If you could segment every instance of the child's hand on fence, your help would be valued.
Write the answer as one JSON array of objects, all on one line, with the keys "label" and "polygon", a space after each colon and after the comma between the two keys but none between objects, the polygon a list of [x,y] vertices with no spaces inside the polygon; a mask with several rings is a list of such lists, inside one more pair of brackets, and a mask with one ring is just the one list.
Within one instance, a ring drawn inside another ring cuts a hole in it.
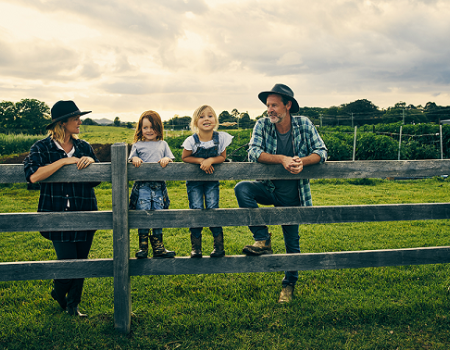
[{"label": "child's hand on fence", "polygon": [[204,171],[208,174],[212,174],[214,172],[214,168],[212,165],[212,158],[206,158],[208,159],[204,159],[200,164],[200,169]]},{"label": "child's hand on fence", "polygon": [[142,159],[141,159],[138,157],[133,157],[132,160],[131,159],[133,165],[138,168],[143,163]]},{"label": "child's hand on fence", "polygon": [[168,164],[169,162],[173,162],[172,161],[170,158],[166,157],[162,158],[159,162],[161,166],[161,167],[165,168]]}]

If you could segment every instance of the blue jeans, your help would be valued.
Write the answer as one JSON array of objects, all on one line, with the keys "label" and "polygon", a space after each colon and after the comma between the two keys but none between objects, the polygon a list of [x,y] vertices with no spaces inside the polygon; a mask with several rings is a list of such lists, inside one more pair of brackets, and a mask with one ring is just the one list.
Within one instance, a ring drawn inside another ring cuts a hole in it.
[{"label": "blue jeans", "polygon": [[[282,202],[260,182],[256,181],[244,181],[239,183],[235,187],[235,194],[240,208],[258,208],[258,203],[264,205],[273,205],[277,207],[294,206]],[[282,229],[284,238],[286,253],[300,253],[299,238],[299,225],[282,225]],[[249,228],[253,234],[255,241],[266,240],[270,238],[268,227],[264,225],[265,226],[249,226]],[[290,285],[295,286],[298,279],[298,271],[286,271],[282,284],[284,286]]]},{"label": "blue jeans", "polygon": [[[144,186],[139,189],[139,197],[136,206],[136,210],[160,210],[164,209],[163,197],[163,193],[161,188],[153,189],[147,186]],[[153,228],[153,235],[162,236],[162,228]],[[138,229],[138,235],[148,235],[150,229]]]},{"label": "blue jeans", "polygon": [[[219,181],[186,181],[187,191],[190,209],[205,209],[203,208],[210,209],[219,208]],[[197,238],[201,237],[203,227],[195,227],[190,229],[191,234]],[[216,237],[223,232],[222,227],[209,227],[214,237]]]}]

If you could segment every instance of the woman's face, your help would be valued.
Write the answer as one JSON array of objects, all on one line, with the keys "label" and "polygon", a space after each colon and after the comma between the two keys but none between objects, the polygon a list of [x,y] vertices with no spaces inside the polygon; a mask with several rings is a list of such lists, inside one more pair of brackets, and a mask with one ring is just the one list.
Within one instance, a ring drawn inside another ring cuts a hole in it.
[{"label": "woman's face", "polygon": [[71,134],[69,135],[75,134],[79,134],[80,132],[80,126],[82,123],[80,116],[76,116],[68,119],[68,121],[64,123],[62,123],[63,128],[64,127],[66,134]]}]

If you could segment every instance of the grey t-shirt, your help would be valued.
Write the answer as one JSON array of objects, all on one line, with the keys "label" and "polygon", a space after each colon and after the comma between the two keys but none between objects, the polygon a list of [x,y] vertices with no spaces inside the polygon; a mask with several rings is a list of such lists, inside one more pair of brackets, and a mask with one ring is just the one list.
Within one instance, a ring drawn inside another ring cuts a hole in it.
[{"label": "grey t-shirt", "polygon": [[138,157],[144,161],[142,162],[159,162],[162,158],[167,157],[171,158],[172,160],[175,158],[170,149],[166,141],[160,140],[158,141],[139,141],[133,144],[129,157],[129,161],[134,157]]},{"label": "grey t-shirt", "polygon": [[[298,186],[298,180],[272,180],[275,187],[274,193],[278,200],[285,205],[292,206],[296,206],[300,204]],[[276,154],[287,155],[285,156],[294,157],[294,150],[292,134],[290,129],[286,134],[282,134],[277,131],[277,149]]]}]

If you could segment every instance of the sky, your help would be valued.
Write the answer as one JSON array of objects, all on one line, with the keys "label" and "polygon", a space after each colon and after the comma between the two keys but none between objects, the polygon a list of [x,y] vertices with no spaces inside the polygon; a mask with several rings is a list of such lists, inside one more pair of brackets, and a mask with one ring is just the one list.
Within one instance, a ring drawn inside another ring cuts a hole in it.
[{"label": "sky", "polygon": [[398,102],[424,106],[428,101],[444,106],[450,105],[450,1],[446,0],[334,0],[240,0],[236,1],[214,0],[0,0],[0,100],[16,102],[24,98],[34,98],[47,103],[51,107],[57,100],[74,100],[80,109],[94,111],[89,116],[94,119],[119,117],[121,121],[136,121],[145,110],[156,110],[165,121],[176,115],[189,117],[199,105],[208,104],[217,112],[237,110],[255,118],[264,112],[265,107],[256,96],[260,91],[269,91],[277,83],[286,84],[292,89],[300,106],[317,107],[332,107],[366,98],[380,108],[386,108]]}]

